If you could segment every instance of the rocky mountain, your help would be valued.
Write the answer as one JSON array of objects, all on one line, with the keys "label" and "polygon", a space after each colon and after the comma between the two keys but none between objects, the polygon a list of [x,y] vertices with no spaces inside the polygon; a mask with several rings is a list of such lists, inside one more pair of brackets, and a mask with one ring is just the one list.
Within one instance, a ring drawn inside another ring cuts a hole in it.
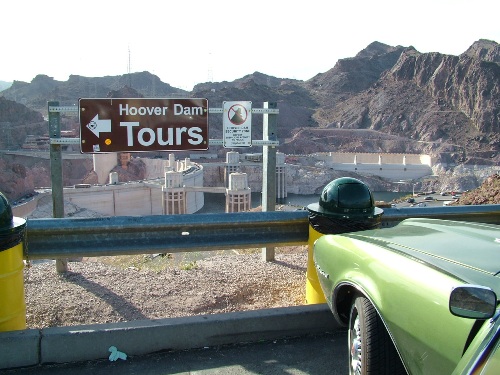
[{"label": "rocky mountain", "polygon": [[486,179],[479,187],[470,191],[464,193],[453,205],[471,205],[494,204],[500,204],[500,174],[493,174]]},{"label": "rocky mountain", "polygon": [[[306,81],[273,77],[256,72],[231,82],[210,82],[197,84],[190,93],[165,84],[156,76],[147,72],[127,74],[122,76],[91,78],[73,75],[65,83],[44,75],[38,75],[30,83],[17,81],[0,93],[0,124],[10,123],[10,127],[33,126],[47,129],[47,125],[22,113],[36,112],[46,115],[48,100],[59,101],[61,105],[75,105],[80,97],[207,97],[210,107],[221,107],[223,101],[251,100],[254,107],[261,107],[263,102],[277,102],[279,110],[278,125],[279,151],[289,154],[305,154],[321,151],[338,151],[427,153],[433,155],[433,162],[447,166],[462,165],[500,165],[500,45],[493,41],[479,40],[458,57],[437,53],[420,53],[413,47],[389,46],[379,42],[372,43],[353,57],[339,60],[331,69]],[[222,138],[222,115],[210,115],[210,138]],[[252,118],[253,139],[262,139],[262,115]],[[78,128],[77,118],[63,117],[63,124],[69,129]],[[221,147],[214,147],[210,152],[225,152]],[[254,147],[245,152],[260,152],[262,148]],[[12,113],[19,113],[18,120],[12,122]],[[13,144],[20,146],[20,135]]]},{"label": "rocky mountain", "polygon": [[85,77],[77,75],[71,75],[67,81],[58,81],[46,75],[41,74],[36,76],[30,83],[19,81],[14,81],[11,87],[0,93],[6,98],[23,104],[28,107],[43,113],[47,111],[47,101],[59,101],[61,105],[73,105],[77,104],[79,98],[99,98],[108,97],[109,92],[120,90],[126,87],[132,88],[139,93],[147,97],[167,97],[180,93],[184,95],[185,91],[174,88],[166,83],[164,83],[155,75],[145,72],[133,73],[120,76],[92,77]]},{"label": "rocky mountain", "polygon": [[[375,43],[369,46],[355,58],[342,60],[329,72],[315,77],[307,83],[317,90],[315,95],[321,107],[314,114],[319,126],[331,130],[329,139],[334,140],[339,133],[336,129],[368,129],[384,134],[404,138],[404,145],[399,142],[381,143],[355,136],[355,132],[350,133],[351,138],[340,137],[334,147],[343,150],[365,150],[371,152],[387,151],[394,146],[398,152],[421,151],[433,155],[436,161],[449,163],[498,164],[500,140],[499,136],[500,124],[500,82],[499,47],[497,43],[483,40],[477,42],[459,57],[433,53],[421,54],[413,48],[392,48]],[[354,71],[362,71],[361,83],[349,86],[346,79]],[[328,85],[335,79],[343,84]]]},{"label": "rocky mountain", "polygon": [[16,149],[23,144],[28,134],[41,135],[47,132],[47,125],[41,113],[31,109],[22,104],[9,100],[4,97],[0,96],[0,149]]},{"label": "rocky mountain", "polygon": [[[353,57],[339,60],[333,68],[306,81],[273,77],[257,72],[231,82],[210,82],[196,85],[191,93],[164,84],[156,75],[145,72],[112,77],[89,78],[73,75],[64,83],[44,75],[38,75],[30,83],[15,81],[10,88],[2,92],[3,97],[24,104],[29,108],[45,113],[47,100],[57,100],[62,105],[73,105],[81,97],[106,97],[127,87],[143,97],[161,97],[184,96],[208,98],[211,106],[219,108],[224,100],[250,100],[258,107],[263,101],[277,102],[280,110],[278,135],[282,143],[281,152],[307,153],[313,151],[349,151],[362,150],[366,152],[425,152],[433,155],[436,161],[445,163],[496,164],[500,161],[500,61],[500,47],[495,41],[479,40],[458,57],[436,53],[420,53],[412,47],[389,46],[379,42],[372,43]],[[220,138],[222,129],[221,117],[214,114],[210,120],[211,138]],[[260,137],[262,116],[255,116],[253,126],[254,137]]]}]

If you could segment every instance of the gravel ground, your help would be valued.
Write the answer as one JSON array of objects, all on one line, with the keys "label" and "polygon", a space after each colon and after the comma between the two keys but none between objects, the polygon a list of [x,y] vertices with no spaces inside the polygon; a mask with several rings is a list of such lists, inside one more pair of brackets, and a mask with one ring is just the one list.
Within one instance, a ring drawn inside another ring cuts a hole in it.
[{"label": "gravel ground", "polygon": [[304,305],[307,261],[307,246],[299,246],[276,251],[275,262],[262,262],[260,252],[247,254],[227,253],[185,262],[173,262],[170,256],[152,258],[148,256],[91,258],[69,263],[69,271],[63,274],[57,274],[54,262],[31,264],[25,268],[25,294],[28,328],[37,328],[164,318],[300,305]]}]

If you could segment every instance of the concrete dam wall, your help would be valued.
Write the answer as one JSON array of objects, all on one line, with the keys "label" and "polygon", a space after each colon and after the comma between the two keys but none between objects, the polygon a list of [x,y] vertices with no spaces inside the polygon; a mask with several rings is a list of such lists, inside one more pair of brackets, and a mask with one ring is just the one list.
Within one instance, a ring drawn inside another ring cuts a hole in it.
[{"label": "concrete dam wall", "polygon": [[418,154],[386,154],[364,153],[331,153],[317,153],[312,155],[318,160],[323,161],[328,168],[341,171],[347,171],[364,174],[376,175],[393,181],[417,179],[432,174],[432,161],[430,155]]}]

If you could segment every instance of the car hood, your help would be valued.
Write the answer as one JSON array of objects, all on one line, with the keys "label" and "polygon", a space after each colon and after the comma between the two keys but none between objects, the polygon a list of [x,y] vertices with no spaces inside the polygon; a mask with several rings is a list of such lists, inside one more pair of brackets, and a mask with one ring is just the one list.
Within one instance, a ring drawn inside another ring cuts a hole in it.
[{"label": "car hood", "polygon": [[403,221],[395,227],[343,234],[346,236],[374,244],[419,260],[439,269],[467,283],[491,287],[500,297],[500,226],[488,224],[432,219],[420,219],[414,218]]}]

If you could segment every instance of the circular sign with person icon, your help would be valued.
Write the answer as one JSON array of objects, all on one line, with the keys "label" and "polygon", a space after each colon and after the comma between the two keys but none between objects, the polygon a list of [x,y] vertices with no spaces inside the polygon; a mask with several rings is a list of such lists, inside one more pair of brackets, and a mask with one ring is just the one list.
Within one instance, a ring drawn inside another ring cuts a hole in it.
[{"label": "circular sign with person icon", "polygon": [[246,108],[242,105],[238,103],[230,107],[228,111],[228,118],[231,123],[235,125],[242,125],[246,120],[248,116],[248,112]]},{"label": "circular sign with person icon", "polygon": [[223,144],[225,148],[246,147],[251,147],[252,143],[251,138],[251,116],[252,110],[251,108],[252,102],[248,101],[249,102],[223,102]]}]

